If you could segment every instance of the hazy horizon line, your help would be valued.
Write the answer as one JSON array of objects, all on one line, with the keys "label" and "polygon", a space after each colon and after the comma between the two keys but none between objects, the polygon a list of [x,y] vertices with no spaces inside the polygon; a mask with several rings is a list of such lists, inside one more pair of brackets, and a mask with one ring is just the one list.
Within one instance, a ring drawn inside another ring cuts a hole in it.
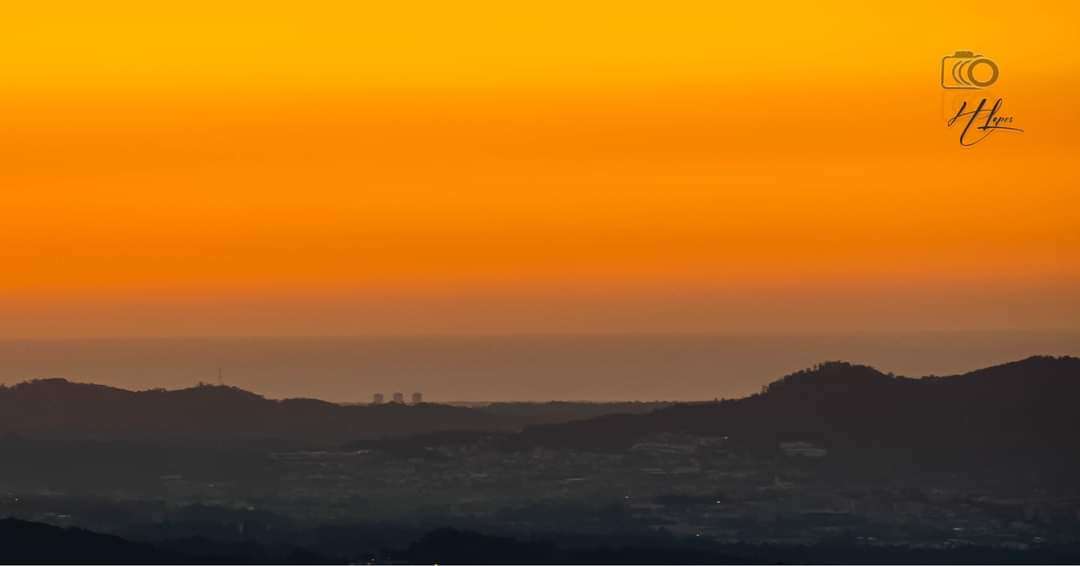
[{"label": "hazy horizon line", "polygon": [[276,339],[390,339],[431,338],[447,339],[496,338],[536,338],[651,337],[805,337],[809,336],[820,337],[836,336],[840,337],[938,334],[1061,334],[1080,333],[1080,327],[1074,328],[975,328],[899,329],[895,330],[881,329],[826,330],[818,331],[778,330],[773,331],[755,330],[742,332],[725,330],[709,331],[628,331],[521,332],[403,333],[317,334],[207,334],[151,335],[143,336],[119,335],[13,336],[0,336],[0,342],[37,341],[184,340]]},{"label": "hazy horizon line", "polygon": [[[201,380],[190,386],[170,388],[166,387],[151,387],[139,389],[89,381],[80,381],[65,377],[56,376],[24,379],[10,384],[0,380],[0,387],[12,387],[22,384],[38,381],[60,380],[72,384],[97,386],[137,393],[156,391],[175,392],[203,387],[235,389],[256,395],[270,401],[305,400],[314,400],[341,406],[412,406],[417,403],[386,401],[379,403],[359,401],[333,401],[324,397],[308,396],[294,396],[272,397],[254,389],[224,382],[218,383]],[[706,403],[716,401],[746,399],[758,393],[754,392],[732,397],[646,399],[640,398],[578,399],[559,399],[555,398],[535,400],[507,398],[490,400],[464,400],[422,401],[421,404],[481,408],[488,405],[517,403],[534,405],[556,403],[593,404],[645,403],[666,404]],[[1065,358],[1080,359],[1080,357],[1066,354],[1060,355],[1044,353],[1030,355],[1000,363],[984,365],[948,375],[909,375],[897,374],[885,368],[852,360],[823,360],[788,373],[771,378],[763,382],[763,386],[802,371],[813,370],[819,365],[835,361],[856,366],[864,366],[894,377],[920,380],[932,377],[954,377],[977,371],[1024,361],[1029,359],[1046,357],[1058,359]]]}]

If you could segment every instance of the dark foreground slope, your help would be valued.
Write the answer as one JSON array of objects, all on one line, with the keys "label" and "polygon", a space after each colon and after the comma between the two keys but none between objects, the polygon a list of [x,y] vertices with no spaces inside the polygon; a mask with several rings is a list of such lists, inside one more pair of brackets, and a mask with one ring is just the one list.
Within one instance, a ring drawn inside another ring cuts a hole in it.
[{"label": "dark foreground slope", "polygon": [[204,539],[191,539],[153,543],[138,542],[77,528],[63,528],[41,523],[8,518],[0,520],[0,563],[9,564],[273,564],[277,563],[290,564],[330,563],[335,561],[314,551],[284,545],[273,547],[250,543],[222,543]]},{"label": "dark foreground slope", "polygon": [[687,434],[723,438],[732,446],[755,450],[776,450],[780,442],[803,441],[823,446],[838,454],[866,452],[936,460],[994,456],[1001,460],[1020,461],[1027,457],[1059,467],[1076,468],[1080,444],[1080,358],[1034,357],[955,376],[914,379],[885,374],[873,368],[834,361],[786,376],[766,386],[760,394],[741,399],[675,406],[644,415],[609,416],[575,423],[529,427],[518,439],[522,444],[588,448],[625,448],[653,433]]},{"label": "dark foreground slope", "polygon": [[0,561],[10,564],[71,564],[75,563],[100,564],[180,563],[183,558],[179,555],[159,549],[151,545],[132,542],[118,537],[100,534],[81,529],[65,529],[44,524],[7,518],[0,521]]},{"label": "dark foreground slope", "polygon": [[642,538],[622,537],[589,538],[554,535],[550,538],[526,540],[447,528],[431,531],[396,549],[371,542],[371,533],[357,532],[355,542],[334,545],[340,554],[325,554],[320,549],[283,545],[269,546],[251,541],[244,543],[220,543],[205,538],[138,542],[81,529],[57,527],[41,523],[0,518],[0,563],[21,564],[313,564],[317,563],[498,564],[766,564],[791,563],[876,564],[1006,563],[1023,564],[1075,563],[1080,557],[1080,547],[1073,545],[1050,545],[1022,551],[1000,547],[920,548],[867,546],[840,541],[804,546],[717,543],[660,536]]}]

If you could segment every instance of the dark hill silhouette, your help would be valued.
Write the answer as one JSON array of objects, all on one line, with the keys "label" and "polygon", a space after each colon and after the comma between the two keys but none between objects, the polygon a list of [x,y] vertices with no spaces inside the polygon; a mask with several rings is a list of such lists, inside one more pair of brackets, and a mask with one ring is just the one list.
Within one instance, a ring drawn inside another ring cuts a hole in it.
[{"label": "dark hill silhouette", "polygon": [[[448,563],[453,564],[784,564],[814,563],[833,564],[1076,564],[1080,551],[1076,544],[1047,544],[1020,551],[999,546],[916,547],[863,545],[841,538],[814,545],[794,545],[747,543],[718,543],[702,539],[686,540],[661,533],[649,534],[585,536],[578,534],[545,533],[542,537],[519,538],[451,528],[434,529],[396,548],[388,548],[387,534],[388,528],[352,527],[333,546],[341,551],[341,557],[317,548],[295,547],[283,541],[271,544],[248,541],[229,542],[198,537],[141,542],[76,528],[61,528],[41,523],[0,518],[0,562],[18,564],[353,564],[376,560],[381,563],[416,564]],[[290,532],[290,536],[310,541],[303,533]],[[327,527],[318,529],[324,544]]]},{"label": "dark hill silhouette", "polygon": [[511,416],[491,415],[479,410],[435,404],[360,406],[340,405],[312,399],[272,400],[234,387],[207,385],[172,391],[162,390],[133,391],[93,384],[74,383],[63,379],[46,379],[26,382],[0,389],[0,433],[28,438],[179,441],[282,441],[309,444],[333,445],[362,438],[424,433],[447,430],[504,430],[518,426],[522,421]]},{"label": "dark hill silhouette", "polygon": [[726,437],[733,447],[775,451],[779,442],[800,440],[816,443],[842,455],[871,449],[878,454],[890,452],[911,459],[957,459],[993,455],[1015,460],[1030,457],[1076,467],[1080,445],[1076,432],[1080,429],[1080,359],[1069,357],[1036,357],[953,376],[916,379],[888,375],[870,367],[832,361],[787,376],[764,387],[761,393],[743,399],[674,406],[643,415],[615,415],[579,422],[528,427],[519,437],[521,444],[589,448],[625,448],[650,434],[668,433]]},{"label": "dark hill silhouette", "polygon": [[202,538],[192,538],[154,543],[138,542],[78,528],[62,528],[42,523],[8,518],[0,520],[0,562],[8,564],[304,564],[333,563],[337,561],[309,550],[284,545],[269,547],[249,542],[225,543]]},{"label": "dark hill silhouette", "polygon": [[[1033,357],[960,375],[914,379],[883,373],[872,367],[832,361],[781,378],[750,397],[716,402],[680,404],[642,414],[615,414],[566,423],[533,425],[505,439],[509,445],[599,449],[628,447],[646,436],[662,433],[725,437],[732,447],[775,452],[778,442],[799,440],[817,443],[837,453],[871,450],[921,457],[967,458],[974,454],[1009,454],[1015,457],[1055,458],[1064,466],[1080,457],[1075,431],[1080,430],[1080,358]],[[203,385],[187,389],[134,391],[48,378],[0,388],[0,433],[24,438],[227,442],[283,441],[309,445],[339,446],[365,439],[457,431],[514,431],[536,420],[536,415],[495,414],[476,409],[430,404],[418,405],[345,406],[312,399],[271,400],[233,387]]]},{"label": "dark hill silhouette", "polygon": [[65,529],[44,524],[8,518],[0,520],[0,548],[4,548],[1,554],[5,563],[41,564],[131,564],[184,563],[182,556],[144,544],[133,542],[117,537],[74,528]]}]

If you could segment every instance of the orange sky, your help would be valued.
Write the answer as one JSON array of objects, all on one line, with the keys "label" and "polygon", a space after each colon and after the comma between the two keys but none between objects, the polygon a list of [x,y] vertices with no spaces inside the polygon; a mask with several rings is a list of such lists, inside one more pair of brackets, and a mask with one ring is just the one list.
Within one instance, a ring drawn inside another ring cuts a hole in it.
[{"label": "orange sky", "polygon": [[[982,2],[967,8],[918,1],[888,8],[861,2],[763,3],[732,7],[716,2],[553,2],[524,7],[502,2],[404,3],[375,7],[355,2],[191,2],[182,8],[143,2],[61,2],[8,6],[0,31],[0,189],[3,195],[0,295],[0,337],[63,336],[668,331],[825,331],[1080,327],[1080,174],[1077,170],[1080,9],[1075,2]],[[957,49],[977,50],[997,60],[1002,76],[992,91],[1025,134],[1000,133],[968,150],[944,124],[939,59]]]}]

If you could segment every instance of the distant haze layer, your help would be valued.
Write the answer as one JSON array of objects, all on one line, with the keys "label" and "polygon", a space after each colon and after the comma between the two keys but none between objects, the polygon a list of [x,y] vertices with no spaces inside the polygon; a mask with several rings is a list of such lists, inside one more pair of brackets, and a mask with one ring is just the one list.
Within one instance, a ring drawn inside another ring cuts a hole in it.
[{"label": "distant haze layer", "polygon": [[762,385],[787,373],[827,360],[849,360],[908,376],[957,373],[1038,354],[1080,355],[1080,332],[939,332],[854,335],[600,335],[275,338],[195,338],[60,340],[0,340],[0,382],[9,384],[34,378],[59,377],[136,389],[186,387],[200,381],[217,382],[220,367],[224,382],[272,397],[313,397],[342,402],[367,402],[375,392],[423,392],[427,401],[555,400],[690,400],[741,396],[758,391]]}]

